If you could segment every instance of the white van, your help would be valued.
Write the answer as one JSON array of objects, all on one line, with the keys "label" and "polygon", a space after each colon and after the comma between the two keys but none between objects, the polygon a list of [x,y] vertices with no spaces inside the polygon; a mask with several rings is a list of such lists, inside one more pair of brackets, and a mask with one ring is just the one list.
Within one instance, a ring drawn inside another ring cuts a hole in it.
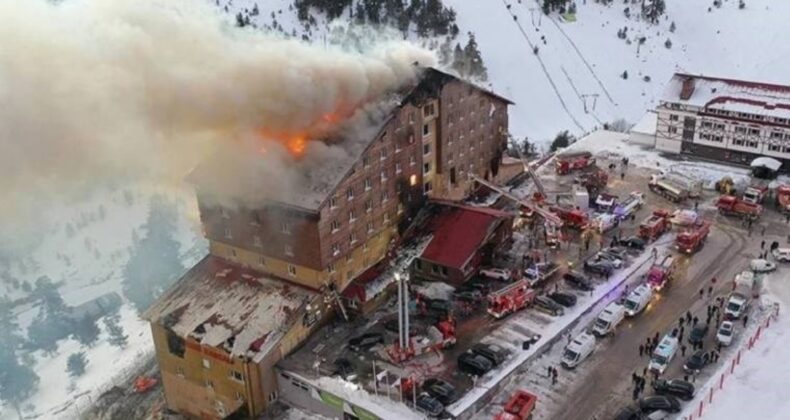
[{"label": "white van", "polygon": [[595,341],[593,335],[583,332],[576,336],[565,348],[561,361],[561,365],[569,369],[575,368],[579,364],[591,354],[594,349]]},{"label": "white van", "polygon": [[777,248],[772,251],[772,256],[773,254],[774,259],[780,262],[790,262],[790,248]]},{"label": "white van", "polygon": [[678,347],[678,339],[670,334],[666,334],[662,339],[654,351],[648,366],[648,370],[657,372],[662,375],[676,354]]},{"label": "white van", "polygon": [[643,311],[650,301],[652,297],[653,291],[651,287],[645,284],[641,284],[629,294],[625,301],[624,305],[626,312],[626,316],[633,317]]},{"label": "white van", "polygon": [[602,311],[596,319],[593,325],[592,331],[594,335],[601,337],[605,336],[613,332],[619,324],[624,319],[625,313],[625,309],[622,305],[612,302]]}]

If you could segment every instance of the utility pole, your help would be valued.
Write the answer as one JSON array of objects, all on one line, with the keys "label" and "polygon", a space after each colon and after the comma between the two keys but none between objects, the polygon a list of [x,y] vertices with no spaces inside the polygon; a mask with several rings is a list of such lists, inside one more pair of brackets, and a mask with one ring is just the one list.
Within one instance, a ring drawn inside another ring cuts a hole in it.
[{"label": "utility pole", "polygon": [[[539,27],[541,24],[541,19],[543,14],[542,10],[538,7],[533,7],[528,8],[531,13],[531,21],[533,26],[535,26]],[[535,16],[537,13],[537,26],[536,23]]]},{"label": "utility pole", "polygon": [[587,98],[590,97],[593,99],[592,106],[592,111],[596,111],[595,110],[597,103],[597,97],[600,95],[596,93],[597,94],[580,94],[580,98],[581,97],[583,101],[584,109],[585,113],[589,113],[588,107],[587,104]]}]

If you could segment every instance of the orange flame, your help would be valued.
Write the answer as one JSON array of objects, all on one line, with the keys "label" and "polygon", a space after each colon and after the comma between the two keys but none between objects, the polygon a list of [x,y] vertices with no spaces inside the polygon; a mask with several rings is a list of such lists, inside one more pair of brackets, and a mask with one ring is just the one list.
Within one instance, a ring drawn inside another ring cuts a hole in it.
[{"label": "orange flame", "polygon": [[292,137],[287,140],[286,146],[290,153],[296,158],[302,157],[305,151],[306,147],[306,140],[304,135],[298,135],[293,137]]}]

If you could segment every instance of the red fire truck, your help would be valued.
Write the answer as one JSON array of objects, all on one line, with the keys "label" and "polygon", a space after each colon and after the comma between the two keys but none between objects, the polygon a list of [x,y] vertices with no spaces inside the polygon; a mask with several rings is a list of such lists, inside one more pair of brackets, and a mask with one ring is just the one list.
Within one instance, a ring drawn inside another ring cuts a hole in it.
[{"label": "red fire truck", "polygon": [[666,255],[658,259],[648,272],[647,279],[647,283],[656,291],[661,290],[673,276],[678,261],[672,255]]},{"label": "red fire truck", "polygon": [[777,188],[776,194],[777,198],[776,200],[781,212],[790,213],[790,185],[782,185]]},{"label": "red fire truck", "polygon": [[515,312],[524,308],[534,300],[536,294],[534,290],[530,288],[527,280],[524,279],[508,285],[501,289],[489,293],[488,298],[488,313],[498,320],[511,313]]},{"label": "red fire truck", "polygon": [[759,218],[763,210],[762,205],[746,202],[734,196],[726,195],[720,197],[717,203],[717,207],[720,213],[726,215],[744,218],[752,218],[754,219]]},{"label": "red fire truck", "polygon": [[560,175],[565,175],[575,170],[583,169],[595,163],[595,159],[590,152],[569,152],[556,155],[555,160],[555,172]]},{"label": "red fire truck", "polygon": [[693,225],[676,235],[676,249],[682,253],[692,254],[702,248],[710,231],[710,222],[704,220],[700,220]]},{"label": "red fire truck", "polygon": [[655,210],[652,214],[641,223],[639,229],[639,236],[648,241],[653,241],[669,230],[671,225],[670,221],[669,214],[666,210]]},{"label": "red fire truck", "polygon": [[565,224],[563,225],[573,229],[582,230],[587,228],[589,224],[589,218],[587,214],[581,210],[559,207],[550,207],[550,211],[558,215]]},{"label": "red fire truck", "polygon": [[495,416],[494,420],[525,420],[530,419],[537,401],[537,396],[524,390],[517,390],[516,392],[505,405],[502,412],[501,412]]}]

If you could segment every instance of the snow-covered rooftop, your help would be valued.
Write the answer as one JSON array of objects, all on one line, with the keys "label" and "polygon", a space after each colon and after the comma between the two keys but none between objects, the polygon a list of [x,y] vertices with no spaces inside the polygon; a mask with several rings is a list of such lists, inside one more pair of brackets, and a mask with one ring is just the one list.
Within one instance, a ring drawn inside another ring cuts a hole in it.
[{"label": "snow-covered rooftop", "polygon": [[185,338],[190,337],[205,345],[224,349],[234,356],[242,355],[257,360],[268,352],[284,333],[290,322],[314,294],[310,291],[287,283],[266,278],[260,273],[231,264],[209,255],[187,272],[172,288],[144,313],[143,318],[166,326],[179,336]]},{"label": "snow-covered rooftop", "polygon": [[[668,102],[683,103],[694,106],[737,112],[757,114],[783,118],[790,118],[790,86],[691,75],[676,73],[668,83],[662,96],[662,100]],[[684,85],[685,83],[687,95],[683,95]]]}]

